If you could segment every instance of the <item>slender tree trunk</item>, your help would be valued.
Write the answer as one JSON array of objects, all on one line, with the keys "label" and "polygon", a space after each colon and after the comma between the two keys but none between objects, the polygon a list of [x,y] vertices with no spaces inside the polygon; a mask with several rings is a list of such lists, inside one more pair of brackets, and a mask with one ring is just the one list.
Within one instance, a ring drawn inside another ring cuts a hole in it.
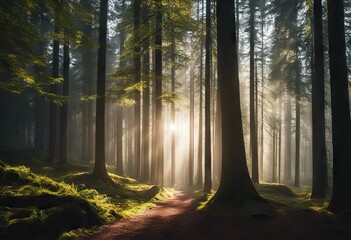
[{"label": "slender tree trunk", "polygon": [[300,187],[300,116],[300,82],[299,84],[300,79],[297,79],[296,84],[296,126],[295,145],[296,149],[295,156],[295,184],[294,182],[295,187]]},{"label": "slender tree trunk", "polygon": [[[47,132],[45,128],[45,118],[46,108],[44,112],[43,109],[47,107],[41,96],[35,96],[34,103],[35,108],[34,123],[35,130],[34,131],[34,147],[36,150],[45,151],[44,145],[44,141],[46,140],[44,133]],[[46,31],[45,24],[44,25],[45,20],[43,10],[40,5],[40,11],[36,17],[35,15],[36,20],[40,26],[40,33],[44,35]],[[36,55],[41,56],[44,54],[46,50],[45,45],[45,41],[39,41],[36,45],[35,51]],[[46,71],[46,67],[42,66],[35,65],[34,70],[35,74],[42,80],[42,78]]]},{"label": "slender tree trunk", "polygon": [[314,38],[314,52],[312,49],[312,71],[312,133],[313,142],[312,140],[313,156],[313,170],[312,193],[311,198],[322,198],[326,197],[328,184],[326,151],[325,136],[325,97],[324,90],[325,92],[324,83],[324,55],[323,32],[322,5],[322,0],[314,0],[313,16]]},{"label": "slender tree trunk", "polygon": [[[157,157],[158,145],[156,127],[156,98],[157,100],[156,93],[156,78],[153,79],[152,94],[152,106],[153,104],[152,113],[152,140],[151,167],[151,182],[152,184],[156,184],[157,166],[157,161],[158,161]],[[153,50],[153,65],[155,65],[155,50]]]},{"label": "slender tree trunk", "polygon": [[133,111],[132,107],[129,107],[129,110],[127,118],[128,118],[127,129],[127,140],[128,156],[127,160],[128,164],[128,175],[131,177],[135,177],[135,174],[134,169],[135,171],[134,164],[134,152],[135,152],[133,148],[133,133],[134,133],[133,129],[134,125],[133,126],[134,121],[133,116]]},{"label": "slender tree trunk", "polygon": [[249,22],[250,28],[250,139],[252,163],[252,179],[254,183],[258,183],[259,181],[258,163],[257,134],[256,128],[255,107],[255,9],[254,0],[249,0],[250,12],[250,18]]},{"label": "slender tree trunk", "polygon": [[276,129],[276,125],[275,122],[272,131],[272,156],[273,154],[272,161],[272,182],[276,182],[276,171],[277,163],[276,165],[277,155],[277,150],[276,152],[277,146]]},{"label": "slender tree trunk", "polygon": [[[117,113],[116,120],[116,149],[117,153],[116,158],[116,173],[121,176],[125,175],[124,169],[123,158],[123,116],[124,118],[123,110],[123,106],[118,105],[117,103],[116,110],[116,115]],[[120,44],[120,55],[121,57],[124,53],[125,43],[125,33],[123,29],[119,34]],[[125,66],[125,60],[121,58],[120,63],[120,67],[123,69]],[[124,15],[125,9],[125,0],[123,0],[122,3],[122,12]]]},{"label": "slender tree trunk", "polygon": [[328,8],[329,53],[330,63],[330,75],[331,95],[333,152],[333,185],[332,196],[328,209],[333,212],[341,212],[350,209],[351,195],[351,160],[351,132],[350,109],[348,85],[348,78],[346,56],[344,17],[344,1],[340,0],[327,0]]},{"label": "slender tree trunk", "polygon": [[[133,0],[134,18],[134,39],[135,43],[134,54],[134,83],[136,84],[140,83],[141,79],[141,52],[139,32],[140,27],[141,11],[141,5],[140,0]],[[135,176],[138,180],[140,177],[140,150],[141,138],[140,134],[141,118],[141,102],[140,91],[136,89],[134,98],[135,102],[134,109],[134,148]]]},{"label": "slender tree trunk", "polygon": [[[142,144],[143,154],[142,159],[143,157],[142,179],[148,182],[150,179],[149,147],[150,147],[149,141],[150,135],[150,48],[150,42],[147,40],[145,40],[143,46],[143,58],[144,80],[146,87],[143,91],[143,118],[142,135],[143,139]],[[148,33],[149,30],[149,25],[148,18],[149,12],[147,6],[143,6],[143,20],[145,27]]]},{"label": "slender tree trunk", "polygon": [[[174,30],[173,24],[171,24],[171,90],[173,95],[175,96],[175,66],[176,62],[175,61],[176,49],[175,34],[176,34]],[[176,142],[175,129],[173,129],[171,135],[171,186],[174,186],[175,182],[175,146]],[[171,103],[171,122],[174,126],[175,122],[175,103],[173,100]],[[190,127],[190,131],[192,131],[191,129]]]},{"label": "slender tree trunk", "polygon": [[189,121],[190,126],[189,131],[190,131],[189,138],[190,136],[189,143],[189,156],[188,175],[189,173],[188,180],[188,185],[190,188],[193,187],[194,167],[194,76],[193,71],[194,73],[194,68],[191,69],[190,78],[190,119],[189,117],[190,123]]},{"label": "slender tree trunk", "polygon": [[156,126],[157,144],[157,171],[156,182],[161,188],[164,184],[164,132],[162,110],[162,51],[162,21],[163,17],[162,12],[162,0],[158,0],[156,3],[156,7],[157,11],[156,16],[156,23],[155,46],[156,46],[155,53],[155,62],[156,94]]},{"label": "slender tree trunk", "polygon": [[[60,152],[58,164],[60,166],[65,165],[67,162],[67,146],[68,120],[68,102],[64,102],[61,107],[60,122]],[[63,74],[64,79],[63,86],[63,96],[69,96],[69,79],[70,61],[69,44],[67,40],[64,45],[64,49]]]},{"label": "slender tree trunk", "polygon": [[[49,115],[49,142],[48,157],[48,161],[53,162],[54,162],[56,157],[57,129],[58,114],[58,110],[57,105],[53,102],[51,100],[50,104]],[[59,41],[56,39],[54,39],[53,44],[53,54],[52,71],[52,75],[54,79],[59,77]],[[56,94],[58,93],[57,84],[51,84],[51,92],[52,94]],[[55,34],[59,33],[58,21],[58,17],[56,17],[55,20]]]},{"label": "slender tree trunk", "polygon": [[284,166],[284,181],[287,183],[291,181],[291,137],[292,133],[291,128],[291,98],[290,93],[287,93],[287,97],[285,118],[285,152],[284,161],[285,159]]},{"label": "slender tree trunk", "polygon": [[282,113],[283,101],[282,97],[283,95],[281,92],[279,100],[279,116],[278,121],[279,126],[278,141],[278,177],[278,182],[281,183],[281,175],[282,157],[281,155],[282,151],[282,116],[283,118]]},{"label": "slender tree trunk", "polygon": [[116,111],[116,153],[117,151],[116,158],[116,173],[121,176],[124,176],[123,156],[123,107],[118,105],[117,104]]},{"label": "slender tree trunk", "polygon": [[[199,79],[199,117],[198,148],[198,152],[197,157],[198,155],[197,170],[197,187],[202,189],[203,185],[203,163],[202,165],[203,157],[203,143],[202,145],[203,137],[203,50],[204,46],[203,35],[201,35],[200,52],[200,58]],[[202,7],[201,24],[201,28],[203,31],[204,25],[203,27],[204,15],[204,0],[202,0],[201,3]]]},{"label": "slender tree trunk", "polygon": [[[90,151],[91,145],[90,147],[91,138],[90,129],[92,128],[90,118],[92,118],[91,113],[92,104],[90,100],[83,102],[83,106],[82,133],[82,162],[88,162],[93,159]],[[92,94],[91,89],[92,75],[93,71],[92,70],[93,66],[92,61],[92,51],[89,47],[83,50],[81,57],[82,59],[83,75],[82,77],[84,82],[82,91],[84,96]],[[92,39],[92,28],[91,24],[83,23],[83,33],[90,39]],[[85,9],[90,8],[90,4],[86,4]]]},{"label": "slender tree trunk", "polygon": [[110,181],[107,171],[105,163],[105,96],[106,74],[106,58],[107,24],[108,0],[100,0],[99,40],[98,59],[97,84],[96,114],[96,122],[95,145],[95,163],[92,175],[103,180]]},{"label": "slender tree trunk", "polygon": [[206,44],[205,73],[205,171],[204,192],[210,192],[212,188],[212,170],[211,166],[212,162],[211,155],[211,100],[211,57],[211,46],[212,42],[211,35],[211,0],[206,0],[206,41],[205,46]]},{"label": "slender tree trunk", "polygon": [[218,57],[218,71],[219,89],[222,118],[222,164],[221,183],[213,199],[214,203],[233,201],[258,200],[260,198],[251,181],[247,166],[244,142],[240,104],[238,65],[237,46],[235,31],[235,22],[234,1],[230,0],[217,1],[217,27]]},{"label": "slender tree trunk", "polygon": [[264,150],[264,77],[265,79],[264,70],[265,65],[264,44],[264,35],[265,15],[265,1],[261,1],[264,2],[262,7],[261,5],[261,62],[262,60],[261,67],[261,117],[261,127],[260,132],[261,130],[260,141],[260,145],[259,171],[259,175],[261,179],[263,175]]}]

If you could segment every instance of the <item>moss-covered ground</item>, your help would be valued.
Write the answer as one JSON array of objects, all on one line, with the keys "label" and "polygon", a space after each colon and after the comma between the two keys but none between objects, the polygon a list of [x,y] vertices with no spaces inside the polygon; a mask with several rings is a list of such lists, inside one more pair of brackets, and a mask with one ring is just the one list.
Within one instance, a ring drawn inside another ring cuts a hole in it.
[{"label": "moss-covered ground", "polygon": [[[26,152],[20,153],[8,159],[11,164],[0,161],[0,239],[53,239],[74,237],[74,232],[68,231],[79,229],[87,229],[109,223],[133,215],[163,199],[169,197],[169,193],[154,186],[137,182],[133,179],[111,174],[112,183],[107,183],[96,179],[92,179],[88,173],[90,166],[85,166],[69,164],[59,168],[44,161],[40,160],[40,156]],[[29,155],[33,157],[28,159]]]}]

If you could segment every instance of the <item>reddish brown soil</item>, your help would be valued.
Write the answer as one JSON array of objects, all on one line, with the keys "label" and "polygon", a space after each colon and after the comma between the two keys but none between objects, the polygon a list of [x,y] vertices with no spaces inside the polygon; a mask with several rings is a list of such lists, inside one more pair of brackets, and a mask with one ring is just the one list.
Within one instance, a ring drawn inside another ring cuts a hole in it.
[{"label": "reddish brown soil", "polygon": [[351,239],[350,231],[346,230],[351,228],[351,221],[339,223],[327,216],[316,213],[312,211],[300,210],[294,210],[286,213],[271,217],[255,218],[246,217],[246,218],[214,216],[202,211],[195,211],[190,203],[194,200],[192,194],[178,193],[168,201],[159,204],[155,207],[131,218],[120,221],[115,224],[106,226],[86,239],[91,239],[104,240],[113,239],[122,240],[126,239],[155,240],[173,240],[211,239],[218,240],[233,239],[244,240],[265,239],[269,240],[276,239],[295,239],[300,240],[309,239],[324,240]]}]

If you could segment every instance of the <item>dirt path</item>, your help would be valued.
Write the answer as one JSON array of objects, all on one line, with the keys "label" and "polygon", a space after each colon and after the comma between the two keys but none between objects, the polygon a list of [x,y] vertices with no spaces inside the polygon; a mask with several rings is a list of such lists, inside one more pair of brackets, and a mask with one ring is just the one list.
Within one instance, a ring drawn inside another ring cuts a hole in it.
[{"label": "dirt path", "polygon": [[295,239],[299,240],[308,239],[316,239],[320,240],[335,239],[351,239],[351,235],[347,235],[346,231],[340,231],[334,227],[330,220],[310,211],[299,210],[273,217],[261,219],[249,218],[221,217],[208,215],[204,212],[195,211],[190,205],[194,198],[191,194],[178,193],[168,201],[159,204],[150,210],[135,216],[105,227],[87,239],[108,240],[113,239],[122,240],[126,239],[131,240],[164,240],[212,239],[216,240],[235,239],[241,240],[244,239],[271,239]]}]

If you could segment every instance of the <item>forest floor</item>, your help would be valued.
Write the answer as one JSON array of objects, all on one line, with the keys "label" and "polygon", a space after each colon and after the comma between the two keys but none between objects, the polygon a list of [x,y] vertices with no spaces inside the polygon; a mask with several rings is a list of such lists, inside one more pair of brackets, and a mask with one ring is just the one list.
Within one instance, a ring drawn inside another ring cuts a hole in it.
[{"label": "forest floor", "polygon": [[[41,161],[36,161],[41,157],[29,152],[16,152],[16,158],[0,156],[14,166],[27,165],[33,172],[24,167],[12,167],[0,162],[0,200],[7,201],[8,206],[0,203],[0,239],[55,239],[63,232],[79,228],[83,229],[63,234],[61,239],[96,239],[100,240],[115,239],[171,240],[206,239],[224,240],[229,239],[296,239],[300,240],[309,239],[328,240],[351,239],[351,211],[335,215],[325,210],[328,200],[311,200],[309,188],[291,188],[277,184],[262,184],[256,185],[256,189],[268,201],[257,203],[248,203],[240,206],[224,205],[216,208],[205,205],[212,195],[204,195],[201,191],[193,192],[185,192],[162,190],[150,185],[139,183],[132,179],[111,175],[112,179],[119,185],[113,186],[99,182],[85,182],[84,189],[79,181],[71,184],[62,183],[70,177],[90,170],[91,166],[68,165],[64,168],[58,168]],[[64,206],[43,206],[42,201],[33,201],[39,198],[43,198],[52,197],[69,200]],[[25,203],[18,202],[19,206],[14,206],[14,201],[9,202],[8,198],[25,197]],[[86,211],[96,215],[97,222],[91,222],[92,218],[82,211],[76,211],[83,207]],[[109,224],[101,227],[95,227],[105,223]],[[75,213],[75,218],[69,215]]]},{"label": "forest floor", "polygon": [[[228,212],[224,213],[202,210],[196,210],[195,202],[199,200],[193,194],[181,192],[177,192],[173,197],[166,201],[158,204],[154,207],[130,218],[124,219],[114,224],[105,226],[99,230],[90,234],[89,236],[82,236],[78,239],[94,239],[103,240],[116,239],[121,240],[125,239],[142,240],[155,239],[160,240],[165,239],[169,240],[192,239],[213,239],[217,240],[234,239],[301,239],[331,240],[342,239],[351,239],[351,221],[350,214],[335,216],[325,211],[315,210],[308,208],[304,208],[301,200],[298,207],[297,202],[292,201],[288,204],[269,200],[267,204],[275,210],[274,213],[266,210],[260,211],[259,208],[248,214],[237,214]],[[284,196],[287,200],[293,196]]]}]

